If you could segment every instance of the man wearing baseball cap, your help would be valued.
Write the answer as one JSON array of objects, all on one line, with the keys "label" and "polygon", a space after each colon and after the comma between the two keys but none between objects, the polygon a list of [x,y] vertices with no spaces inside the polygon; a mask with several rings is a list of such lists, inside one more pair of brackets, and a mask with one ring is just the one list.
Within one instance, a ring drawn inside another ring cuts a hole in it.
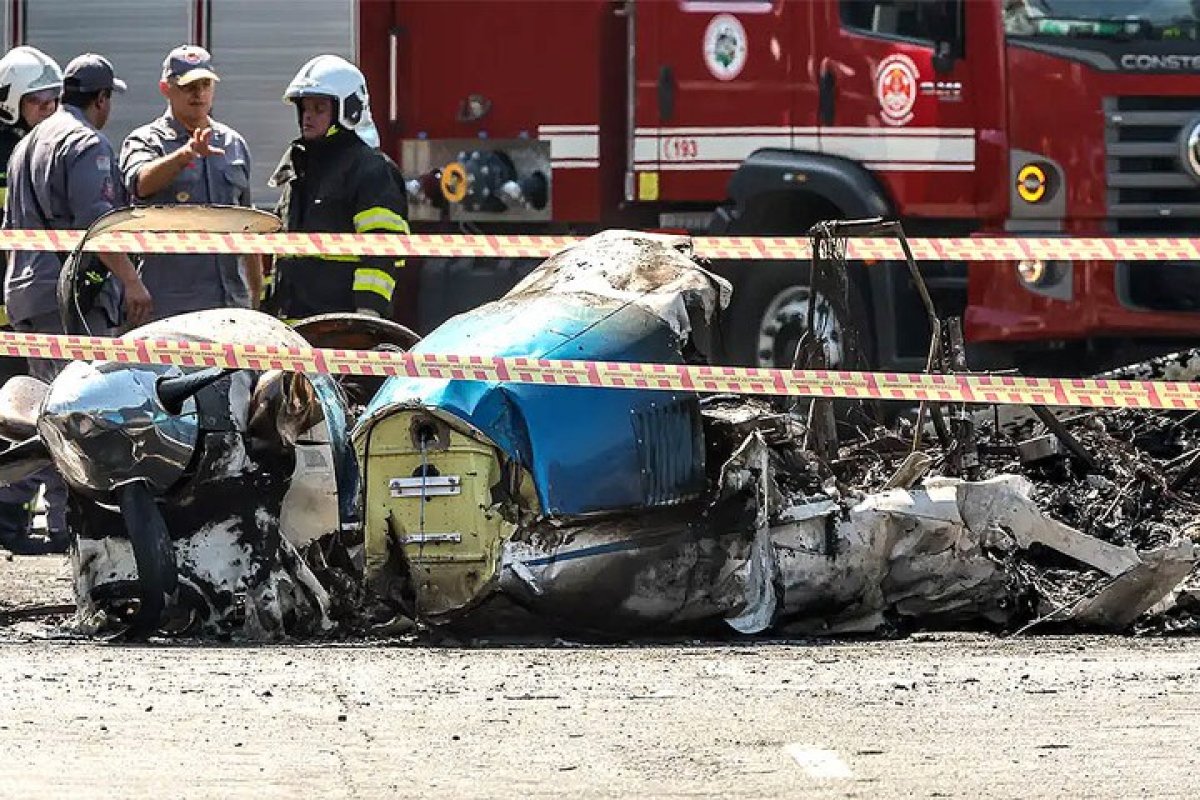
[{"label": "man wearing baseball cap", "polygon": [[[90,52],[71,61],[63,72],[62,106],[21,140],[10,157],[4,227],[11,229],[85,229],[103,214],[124,203],[112,144],[101,131],[109,119],[114,93],[124,92],[126,84],[115,76],[111,62]],[[57,301],[57,284],[63,263],[61,253],[12,251],[5,286],[5,300],[15,331],[63,334]],[[94,335],[108,335],[121,321],[121,289],[126,320],[135,325],[148,321],[154,303],[128,257],[119,253],[97,253],[85,268],[99,277],[95,294],[90,292],[84,309],[88,330]],[[49,532],[56,549],[66,549],[66,489],[53,469],[36,477],[45,481]],[[52,381],[63,363],[30,357],[30,374],[44,381]],[[20,492],[19,486],[3,488]],[[11,498],[0,495],[0,502]]]},{"label": "man wearing baseball cap", "polygon": [[[250,180],[251,159],[246,141],[236,130],[210,118],[216,85],[220,80],[208,51],[193,44],[174,48],[164,59],[159,87],[169,106],[161,117],[130,132],[121,149],[120,170],[126,190],[133,202],[149,204],[198,204],[251,205]],[[258,255],[246,256],[244,275],[235,254],[147,254],[141,258],[141,276],[155,299],[155,318],[204,309],[224,307],[250,307],[261,291],[261,259]]]}]

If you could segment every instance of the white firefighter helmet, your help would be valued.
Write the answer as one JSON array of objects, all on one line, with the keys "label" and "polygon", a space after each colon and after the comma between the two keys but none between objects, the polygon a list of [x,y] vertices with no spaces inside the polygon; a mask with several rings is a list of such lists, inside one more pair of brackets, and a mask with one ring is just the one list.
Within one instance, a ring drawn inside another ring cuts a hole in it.
[{"label": "white firefighter helmet", "polygon": [[58,64],[44,53],[30,46],[18,46],[9,51],[0,60],[0,123],[14,125],[20,121],[20,100],[27,94],[48,89],[62,90],[63,74]]},{"label": "white firefighter helmet", "polygon": [[344,128],[354,131],[364,142],[373,147],[379,147],[379,135],[371,114],[365,77],[354,64],[336,55],[320,55],[307,62],[298,72],[285,91],[284,101],[296,103],[301,97],[330,96],[335,102],[335,123]]}]

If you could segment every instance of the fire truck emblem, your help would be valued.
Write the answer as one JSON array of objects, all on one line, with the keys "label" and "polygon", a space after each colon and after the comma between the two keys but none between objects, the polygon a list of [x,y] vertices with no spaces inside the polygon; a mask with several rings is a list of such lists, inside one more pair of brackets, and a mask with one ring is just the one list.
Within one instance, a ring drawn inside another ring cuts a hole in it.
[{"label": "fire truck emblem", "polygon": [[1194,180],[1200,182],[1200,117],[1191,123],[1190,127],[1185,126],[1183,135],[1181,139],[1181,162]]},{"label": "fire truck emblem", "polygon": [[712,75],[722,81],[732,80],[740,74],[747,60],[747,37],[744,27],[736,17],[728,14],[722,14],[713,18],[708,25],[704,37],[704,60]]},{"label": "fire truck emblem", "polygon": [[888,125],[905,125],[913,119],[913,109],[918,95],[919,75],[916,64],[910,57],[900,54],[895,54],[883,59],[877,70],[875,84],[876,95],[880,103],[882,120]]}]

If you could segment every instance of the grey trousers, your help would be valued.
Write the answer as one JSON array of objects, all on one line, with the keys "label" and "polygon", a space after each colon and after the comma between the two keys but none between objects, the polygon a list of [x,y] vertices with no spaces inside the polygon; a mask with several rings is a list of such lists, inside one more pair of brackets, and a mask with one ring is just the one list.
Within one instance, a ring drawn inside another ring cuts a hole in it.
[{"label": "grey trousers", "polygon": [[[0,503],[21,504],[30,502],[35,496],[39,486],[44,484],[47,515],[47,526],[50,532],[57,533],[66,532],[66,519],[67,489],[56,469],[51,466],[24,480],[0,487]],[[14,321],[12,326],[15,331],[55,334],[64,333],[59,315],[55,312],[37,316],[31,319]],[[50,384],[65,366],[66,362],[47,359],[29,358],[29,375]],[[111,335],[107,317],[102,310],[96,309],[87,316],[87,325],[95,335]]]}]

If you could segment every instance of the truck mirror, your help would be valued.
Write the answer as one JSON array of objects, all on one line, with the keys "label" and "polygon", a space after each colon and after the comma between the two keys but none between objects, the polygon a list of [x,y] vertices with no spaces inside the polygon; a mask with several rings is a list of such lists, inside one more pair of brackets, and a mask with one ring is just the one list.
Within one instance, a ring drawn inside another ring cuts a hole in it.
[{"label": "truck mirror", "polygon": [[963,8],[961,0],[935,0],[926,7],[927,15],[926,24],[933,40],[933,52],[932,65],[936,73],[943,75],[952,71],[955,61],[963,55]]},{"label": "truck mirror", "polygon": [[952,42],[947,41],[937,41],[934,46],[934,51],[932,59],[932,65],[936,73],[943,75],[950,73],[953,69],[957,59],[956,50]]}]

